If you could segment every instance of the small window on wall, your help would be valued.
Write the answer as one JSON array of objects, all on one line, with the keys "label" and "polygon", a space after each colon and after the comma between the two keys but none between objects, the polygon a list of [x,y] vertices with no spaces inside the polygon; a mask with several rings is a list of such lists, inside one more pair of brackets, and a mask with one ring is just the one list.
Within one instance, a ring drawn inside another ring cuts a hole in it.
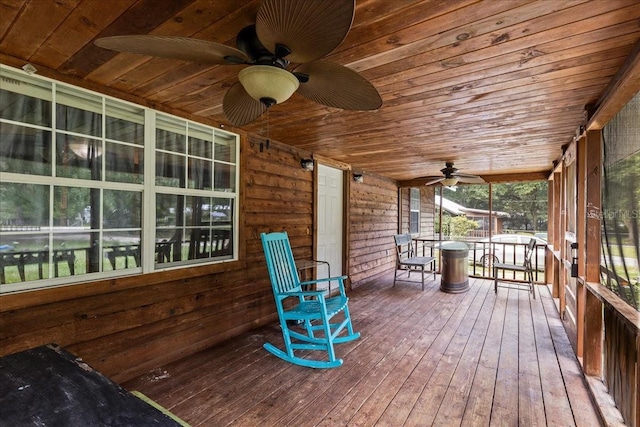
[{"label": "small window on wall", "polygon": [[420,190],[417,188],[410,188],[410,208],[409,225],[409,229],[410,233],[420,233]]}]

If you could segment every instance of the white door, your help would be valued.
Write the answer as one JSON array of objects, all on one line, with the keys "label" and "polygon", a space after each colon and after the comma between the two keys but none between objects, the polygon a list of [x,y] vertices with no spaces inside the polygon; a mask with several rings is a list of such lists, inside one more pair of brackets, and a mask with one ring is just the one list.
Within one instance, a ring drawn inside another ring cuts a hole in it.
[{"label": "white door", "polygon": [[[337,276],[342,274],[343,244],[343,171],[320,164],[318,168],[318,195],[317,216],[318,220],[316,241],[317,249],[317,259],[329,263],[331,275]],[[322,265],[317,270],[318,279],[328,277],[329,269]],[[320,287],[321,290],[327,286]]]}]

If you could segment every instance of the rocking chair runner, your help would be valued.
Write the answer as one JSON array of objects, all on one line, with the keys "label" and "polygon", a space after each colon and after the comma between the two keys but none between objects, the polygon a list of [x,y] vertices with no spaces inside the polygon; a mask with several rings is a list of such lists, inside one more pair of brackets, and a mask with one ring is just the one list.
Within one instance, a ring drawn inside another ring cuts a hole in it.
[{"label": "rocking chair runner", "polygon": [[[284,360],[298,365],[315,368],[331,368],[341,366],[344,360],[335,358],[334,343],[348,342],[359,338],[360,334],[353,331],[344,284],[345,276],[300,282],[288,237],[286,232],[262,233],[261,238],[273,291],[286,351],[280,349],[269,343],[263,344],[266,350]],[[338,294],[331,297],[323,290],[302,290],[307,287],[324,282],[338,282]],[[328,360],[305,359],[295,354],[295,350],[313,350],[326,352]],[[332,323],[333,317],[342,312],[342,321]],[[341,335],[344,330],[347,335]],[[294,304],[289,303],[290,298]]]}]

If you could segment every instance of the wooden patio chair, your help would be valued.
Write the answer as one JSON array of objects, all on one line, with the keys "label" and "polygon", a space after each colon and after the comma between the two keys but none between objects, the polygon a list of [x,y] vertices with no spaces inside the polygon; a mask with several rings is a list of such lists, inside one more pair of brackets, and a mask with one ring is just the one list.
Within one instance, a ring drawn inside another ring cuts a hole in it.
[{"label": "wooden patio chair", "polygon": [[[265,343],[264,348],[274,355],[286,361],[302,366],[316,368],[331,368],[341,366],[344,360],[336,358],[334,344],[348,342],[359,338],[360,334],[353,331],[344,284],[345,276],[313,280],[300,282],[289,240],[286,232],[262,233],[261,238],[286,350],[282,350],[269,343]],[[317,283],[333,281],[338,283],[338,293],[331,298],[325,290],[304,290],[314,288]],[[322,352],[325,360],[307,359],[296,354],[296,350],[313,350]],[[338,321],[334,321],[334,316],[340,314]],[[341,334],[346,331],[346,336]]]},{"label": "wooden patio chair", "polygon": [[[494,263],[493,267],[494,281],[494,288],[496,294],[499,287],[529,291],[535,300],[535,287],[533,279],[533,269],[531,259],[536,247],[536,239],[531,238],[528,245],[525,248],[524,262],[523,265],[502,263]],[[501,281],[506,284],[499,284],[500,281],[498,276],[499,270],[508,271],[520,272],[524,273],[525,283],[521,283],[510,281],[509,282]]]},{"label": "wooden patio chair", "polygon": [[425,272],[433,273],[434,280],[436,276],[435,257],[423,257],[415,256],[413,243],[411,235],[412,234],[407,233],[403,234],[399,234],[394,236],[396,247],[396,267],[394,275],[394,288],[397,280],[397,275],[399,270],[407,270],[407,275],[409,278],[412,271],[421,271],[422,275],[422,291],[424,291],[424,286]]}]

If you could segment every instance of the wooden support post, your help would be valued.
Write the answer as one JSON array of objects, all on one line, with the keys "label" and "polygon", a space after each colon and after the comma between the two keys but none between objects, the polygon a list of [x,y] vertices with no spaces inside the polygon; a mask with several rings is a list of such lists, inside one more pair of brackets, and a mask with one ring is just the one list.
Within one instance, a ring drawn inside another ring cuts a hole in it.
[{"label": "wooden support post", "polygon": [[589,282],[600,282],[600,267],[601,221],[602,216],[601,205],[601,172],[602,164],[601,160],[602,154],[601,131],[597,130],[587,132],[586,149],[588,153],[585,166],[586,180],[586,201],[585,248],[585,279]]},{"label": "wooden support post", "polygon": [[603,350],[602,345],[603,311],[603,307],[601,301],[591,292],[587,290],[585,301],[585,320],[584,324],[585,328],[583,356],[583,368],[586,375],[601,377],[602,373],[602,354]]},{"label": "wooden support post", "polygon": [[584,328],[586,295],[586,291],[584,277],[586,265],[585,261],[586,199],[586,164],[587,158],[586,141],[586,137],[582,136],[576,143],[577,161],[576,167],[577,185],[576,240],[578,246],[577,251],[578,277],[576,280],[576,323],[577,334],[576,353],[579,358],[583,356],[584,338]]},{"label": "wooden support post", "polygon": [[547,227],[548,237],[547,239],[549,243],[545,251],[545,283],[553,285],[554,281],[553,280],[554,275],[553,272],[553,257],[554,225],[555,212],[554,201],[554,187],[552,179],[553,175],[547,180],[548,202],[548,216]]},{"label": "wooden support post", "polygon": [[[600,255],[601,221],[601,131],[587,131],[585,147],[585,177],[586,181],[585,194],[585,247],[584,251],[585,261],[584,275],[586,282],[600,283]],[[583,356],[584,370],[587,375],[601,376],[602,364],[602,345],[603,335],[602,302],[588,290],[585,300],[584,323],[584,339]]]},{"label": "wooden support post", "polygon": [[[563,226],[563,212],[564,208],[562,204],[561,191],[561,185],[562,177],[561,173],[557,172],[554,175],[553,185],[554,189],[553,194],[554,199],[553,203],[554,207],[554,228],[553,245],[554,249],[553,266],[554,281],[553,282],[553,297],[556,298],[562,299],[561,292],[563,292],[563,287],[561,281],[561,266],[559,257],[555,255],[560,253],[563,242],[563,235],[564,231]],[[561,316],[563,315],[562,308],[561,306],[560,311]]]},{"label": "wooden support post", "polygon": [[560,188],[559,195],[560,229],[558,232],[558,238],[559,244],[557,250],[559,250],[558,269],[559,281],[558,285],[559,289],[558,293],[559,303],[559,313],[564,321],[567,302],[566,298],[567,274],[564,262],[567,250],[566,236],[568,219],[568,201],[566,196],[567,180],[566,163],[564,159],[562,161],[561,173],[559,175],[559,184]]}]

